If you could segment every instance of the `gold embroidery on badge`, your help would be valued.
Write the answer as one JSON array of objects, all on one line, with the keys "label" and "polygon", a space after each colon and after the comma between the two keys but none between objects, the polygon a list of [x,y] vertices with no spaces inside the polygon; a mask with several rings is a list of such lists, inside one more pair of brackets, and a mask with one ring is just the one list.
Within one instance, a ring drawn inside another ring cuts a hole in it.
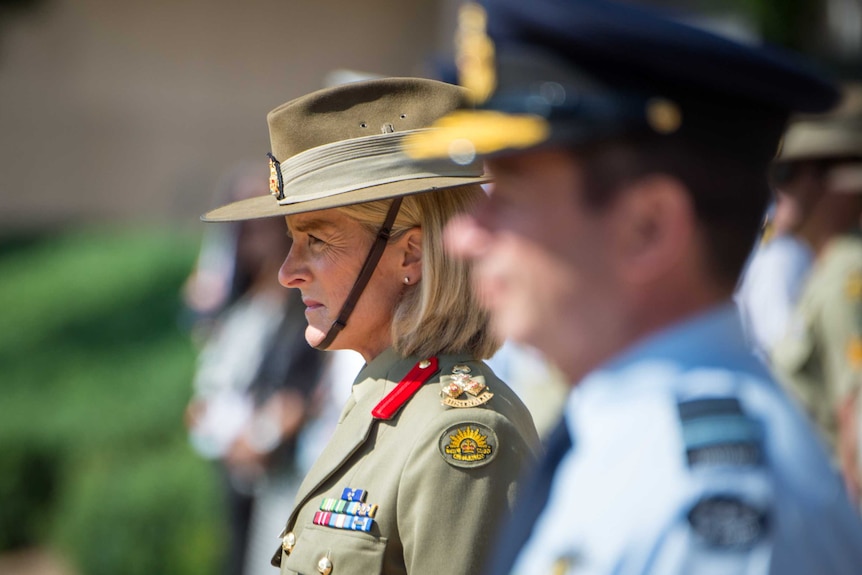
[{"label": "gold embroidery on badge", "polygon": [[459,467],[476,467],[484,465],[491,461],[495,456],[498,448],[497,436],[492,429],[482,424],[474,422],[455,424],[444,431],[439,440],[440,453],[449,464]]},{"label": "gold embroidery on badge", "polygon": [[483,460],[492,453],[492,449],[487,443],[487,437],[480,434],[478,429],[468,427],[459,429],[455,435],[450,436],[450,441],[449,446],[445,448],[446,453],[457,461],[464,461],[471,462]]}]

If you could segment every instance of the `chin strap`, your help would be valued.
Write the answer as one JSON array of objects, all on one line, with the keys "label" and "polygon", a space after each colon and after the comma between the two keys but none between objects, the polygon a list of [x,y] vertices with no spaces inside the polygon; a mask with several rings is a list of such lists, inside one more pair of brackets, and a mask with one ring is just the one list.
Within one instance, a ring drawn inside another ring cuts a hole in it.
[{"label": "chin strap", "polygon": [[389,209],[385,220],[381,227],[355,282],[344,303],[337,318],[332,324],[323,341],[315,347],[322,350],[326,349],[330,346],[342,329],[346,327],[347,321],[373,273],[390,237],[391,231],[401,206],[402,198],[397,196],[393,201]]}]

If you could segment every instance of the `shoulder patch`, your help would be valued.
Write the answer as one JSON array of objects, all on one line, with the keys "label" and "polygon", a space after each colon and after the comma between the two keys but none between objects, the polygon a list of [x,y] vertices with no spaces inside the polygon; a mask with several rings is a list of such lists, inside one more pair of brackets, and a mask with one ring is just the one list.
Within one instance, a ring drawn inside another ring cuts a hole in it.
[{"label": "shoulder patch", "polygon": [[444,460],[451,465],[464,468],[472,468],[484,466],[492,461],[496,456],[499,448],[498,439],[494,430],[483,424],[474,422],[462,422],[448,427],[441,435],[438,442],[439,451]]},{"label": "shoulder patch", "polygon": [[762,429],[760,423],[745,415],[737,397],[699,399],[680,402],[678,408],[687,460],[689,466],[706,465],[757,465],[762,462]]},{"label": "shoulder patch", "polygon": [[750,547],[762,538],[768,530],[768,517],[766,511],[760,509],[736,496],[729,495],[708,496],[697,502],[688,513],[687,518],[692,529],[709,545],[713,547],[734,548],[740,549]]},{"label": "shoulder patch", "polygon": [[487,403],[493,396],[486,384],[483,375],[471,375],[471,368],[466,365],[460,364],[453,366],[451,375],[444,375],[440,379],[442,403],[447,406],[457,408],[475,407]]}]

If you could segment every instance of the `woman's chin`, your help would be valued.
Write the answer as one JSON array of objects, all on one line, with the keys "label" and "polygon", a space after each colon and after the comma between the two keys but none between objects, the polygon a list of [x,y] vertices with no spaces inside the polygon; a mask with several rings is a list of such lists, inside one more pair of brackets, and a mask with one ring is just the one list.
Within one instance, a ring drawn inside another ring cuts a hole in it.
[{"label": "woman's chin", "polygon": [[313,347],[316,347],[322,343],[326,335],[327,334],[315,326],[309,325],[305,331],[305,338],[308,344]]}]

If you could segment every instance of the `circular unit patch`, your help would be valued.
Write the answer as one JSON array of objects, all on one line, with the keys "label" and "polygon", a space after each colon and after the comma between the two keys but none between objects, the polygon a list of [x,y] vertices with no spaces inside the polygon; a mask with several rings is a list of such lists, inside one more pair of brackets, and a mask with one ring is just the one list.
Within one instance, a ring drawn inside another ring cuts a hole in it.
[{"label": "circular unit patch", "polygon": [[440,437],[438,444],[440,453],[446,462],[453,466],[465,468],[474,468],[483,466],[491,462],[496,456],[499,446],[496,434],[492,429],[483,424],[472,422],[463,422],[451,426],[444,431]]}]

